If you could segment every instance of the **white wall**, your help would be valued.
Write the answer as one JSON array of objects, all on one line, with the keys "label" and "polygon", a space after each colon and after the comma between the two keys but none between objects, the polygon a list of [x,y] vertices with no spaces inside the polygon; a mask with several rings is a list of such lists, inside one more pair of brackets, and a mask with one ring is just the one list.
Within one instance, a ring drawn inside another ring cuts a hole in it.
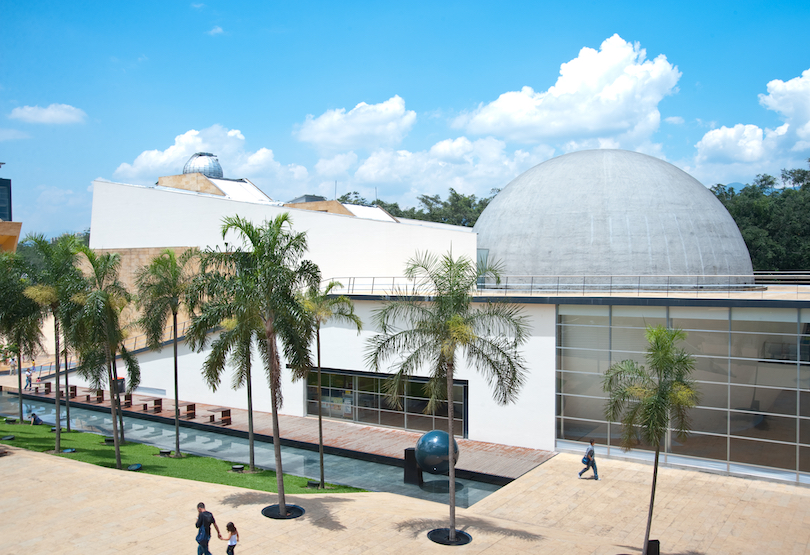
[{"label": "white wall", "polygon": [[[485,378],[474,369],[463,364],[457,369],[456,378],[467,380],[469,384],[469,438],[475,440],[540,449],[553,450],[555,441],[555,362],[556,358],[555,323],[555,307],[551,305],[526,304],[524,308],[532,329],[530,338],[522,349],[528,368],[525,384],[516,403],[504,406],[498,405],[493,398],[491,389]],[[378,332],[372,324],[373,311],[383,305],[379,301],[355,301],[355,310],[364,322],[364,329],[360,336],[347,325],[330,323],[322,329],[322,367],[361,371],[370,371],[365,361],[367,340]]]},{"label": "white wall", "polygon": [[[178,365],[179,399],[214,405],[220,405],[243,409],[247,409],[247,390],[244,386],[237,390],[232,389],[233,370],[227,366],[216,392],[212,391],[203,378],[202,371],[203,363],[210,350],[199,353],[191,351],[185,343],[181,342],[178,347],[179,360]],[[173,358],[173,350],[170,344],[158,352],[145,351],[138,354],[141,372],[141,387],[161,390],[165,390],[165,398],[174,399]],[[292,383],[290,372],[282,360],[282,391],[284,402],[281,413],[302,416],[304,411],[303,382]],[[261,363],[258,353],[254,353],[254,365],[252,369],[253,405],[255,411],[269,413],[272,409],[270,393],[265,371]],[[88,383],[78,376],[71,375],[71,384],[88,387]],[[119,376],[124,377],[126,373],[119,360],[118,370]]]},{"label": "white wall", "polygon": [[[532,327],[531,337],[523,349],[528,368],[525,384],[516,403],[502,407],[493,400],[491,388],[482,375],[461,363],[455,377],[469,381],[469,438],[474,440],[554,451],[555,418],[555,310],[553,305],[523,305]],[[323,367],[357,371],[370,371],[365,361],[367,342],[376,332],[372,323],[373,311],[383,305],[376,301],[356,301],[355,307],[365,326],[360,335],[349,325],[330,322],[321,330]],[[194,354],[184,343],[179,346],[179,387],[181,400],[247,409],[246,388],[235,391],[231,388],[232,370],[227,369],[215,394],[202,379],[202,364],[209,351]],[[170,344],[160,352],[144,352],[138,355],[141,366],[141,386],[165,390],[168,398],[174,397],[172,348]],[[305,385],[303,381],[293,382],[289,370],[284,367],[282,383],[284,403],[280,413],[296,416],[305,416]],[[254,410],[267,413],[271,411],[270,390],[257,353],[253,374],[253,390]],[[71,376],[71,384],[86,385],[80,378]],[[123,368],[118,373],[124,375]]]},{"label": "white wall", "polygon": [[349,216],[236,201],[177,190],[167,190],[95,180],[93,184],[93,200],[91,220],[91,248],[100,249],[181,246],[224,246],[220,231],[223,217],[237,215],[250,220],[257,225],[284,212],[290,212],[294,231],[306,231],[309,247],[306,257],[319,265],[324,279],[371,276],[378,277],[401,276],[407,261],[418,251],[430,250],[438,254],[446,253],[452,248],[454,254],[476,259],[476,235],[466,228],[447,226],[441,228],[362,219]]}]

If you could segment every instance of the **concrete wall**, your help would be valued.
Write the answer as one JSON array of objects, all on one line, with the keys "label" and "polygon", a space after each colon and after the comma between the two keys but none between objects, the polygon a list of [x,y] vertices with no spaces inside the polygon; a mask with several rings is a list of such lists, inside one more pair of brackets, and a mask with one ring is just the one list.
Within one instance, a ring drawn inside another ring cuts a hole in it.
[{"label": "concrete wall", "polygon": [[[474,440],[548,450],[554,450],[555,415],[555,307],[550,305],[524,305],[532,330],[531,337],[522,350],[528,366],[525,384],[515,404],[499,406],[492,397],[492,391],[484,376],[461,361],[455,377],[469,381],[469,438]],[[365,324],[361,335],[348,325],[329,322],[322,330],[322,367],[369,372],[365,359],[367,340],[377,333],[372,323],[373,313],[382,303],[374,301],[357,301],[354,308]],[[228,368],[217,391],[213,393],[202,378],[202,366],[208,352],[192,353],[185,344],[181,344],[179,368],[180,399],[247,409],[246,391],[244,387],[235,391],[231,388],[232,370]],[[161,390],[170,398],[174,396],[172,350],[170,345],[158,353],[146,351],[139,354],[142,387]],[[282,391],[285,401],[280,413],[305,417],[305,383],[292,381],[290,370],[283,368]],[[254,410],[264,412],[271,412],[270,391],[257,353],[253,376]],[[72,383],[85,384],[77,377],[71,377]]]},{"label": "concrete wall", "polygon": [[[222,217],[237,215],[259,224],[284,212],[290,212],[294,230],[307,232],[309,247],[307,258],[319,264],[324,279],[354,276],[402,276],[407,260],[418,251],[429,250],[441,255],[452,249],[455,256],[464,255],[476,260],[476,236],[467,229],[441,229],[362,219],[355,217],[222,199],[178,190],[165,190],[96,180],[94,186],[91,225],[91,249],[162,248],[168,245],[182,245],[204,247],[225,246],[221,231]],[[229,236],[225,239],[233,245],[236,237]]]}]

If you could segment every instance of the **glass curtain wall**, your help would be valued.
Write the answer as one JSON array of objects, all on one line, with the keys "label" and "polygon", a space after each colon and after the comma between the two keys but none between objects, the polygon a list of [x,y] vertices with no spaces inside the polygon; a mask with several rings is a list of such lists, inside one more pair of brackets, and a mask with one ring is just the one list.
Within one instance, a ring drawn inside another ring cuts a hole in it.
[{"label": "glass curtain wall", "polygon": [[[645,364],[645,325],[662,324],[680,328],[688,332],[684,347],[696,357],[696,367],[693,377],[698,383],[700,402],[690,414],[693,433],[682,443],[670,432],[662,449],[667,461],[751,474],[762,474],[810,483],[810,451],[810,310],[784,308],[600,306],[560,305],[558,309],[557,358],[557,442],[585,442],[591,438],[611,450],[619,447],[621,428],[618,423],[608,423],[604,416],[605,394],[602,389],[602,375],[611,364],[629,359]],[[644,445],[640,445],[627,455],[648,458]]]},{"label": "glass curtain wall", "polygon": [[[366,424],[398,428],[421,432],[430,431],[434,429],[447,430],[447,403],[441,403],[438,409],[429,414],[424,413],[428,403],[424,389],[427,379],[413,377],[406,381],[405,387],[399,400],[399,406],[388,399],[384,391],[384,383],[389,377],[361,372],[330,370],[322,370],[322,413],[325,418],[340,419]],[[454,380],[454,430],[457,437],[467,438],[467,397],[468,385],[466,380]],[[307,384],[307,416],[317,416],[317,372],[310,372]]]}]

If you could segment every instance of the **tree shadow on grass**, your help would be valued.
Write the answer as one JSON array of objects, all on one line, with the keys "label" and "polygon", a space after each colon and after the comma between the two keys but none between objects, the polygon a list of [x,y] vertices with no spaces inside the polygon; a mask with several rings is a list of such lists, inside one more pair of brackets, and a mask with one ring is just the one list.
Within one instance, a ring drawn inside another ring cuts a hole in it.
[{"label": "tree shadow on grass", "polygon": [[[338,508],[336,504],[351,502],[355,500],[338,497],[332,497],[327,495],[322,497],[305,496],[303,501],[288,498],[288,504],[293,503],[302,506],[306,511],[304,516],[310,523],[319,528],[329,531],[341,531],[347,529],[334,516],[344,508]],[[237,493],[226,496],[220,501],[225,505],[236,508],[246,505],[253,505],[266,506],[278,503],[278,496],[274,493],[251,491]]]},{"label": "tree shadow on grass", "polygon": [[[472,534],[476,532],[480,532],[528,541],[538,541],[544,539],[542,535],[524,531],[495,525],[491,522],[483,519],[466,516],[457,520],[457,529],[465,531]],[[445,519],[409,519],[395,524],[394,529],[401,532],[410,532],[415,538],[425,532],[438,528],[447,528],[449,522]]]}]

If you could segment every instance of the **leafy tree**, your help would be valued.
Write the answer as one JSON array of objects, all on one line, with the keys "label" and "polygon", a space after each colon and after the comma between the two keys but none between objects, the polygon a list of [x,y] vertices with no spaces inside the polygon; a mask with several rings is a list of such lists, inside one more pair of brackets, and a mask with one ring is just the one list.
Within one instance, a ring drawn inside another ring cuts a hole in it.
[{"label": "leafy tree", "polygon": [[[58,453],[61,449],[60,354],[60,335],[64,317],[63,310],[76,290],[80,281],[80,274],[76,266],[79,246],[75,238],[70,235],[65,235],[52,242],[48,241],[41,235],[30,235],[23,242],[30,245],[38,257],[41,265],[39,271],[33,273],[36,283],[26,289],[24,294],[51,312],[54,321],[55,395],[56,428],[55,441],[55,449]],[[69,403],[68,395],[65,403]]]},{"label": "leafy tree", "polygon": [[196,251],[188,250],[178,258],[173,250],[165,249],[146,266],[140,269],[136,276],[136,284],[139,294],[139,303],[143,311],[138,323],[145,332],[150,349],[158,351],[162,349],[163,336],[167,322],[171,316],[174,368],[175,428],[175,456],[181,458],[179,422],[180,417],[178,375],[178,342],[177,319],[184,297],[193,277],[189,267]]},{"label": "leafy tree", "polygon": [[750,253],[754,270],[765,271],[810,270],[810,185],[808,181],[810,171],[801,169],[783,170],[781,180],[784,187],[779,188],[776,178],[766,174],[759,175],[739,192],[719,183],[710,189],[724,206],[735,221]]},{"label": "leafy tree", "polygon": [[246,385],[248,422],[249,466],[251,471],[255,469],[252,376],[252,351],[255,344],[270,376],[269,351],[266,344],[264,324],[259,313],[259,307],[253,300],[250,268],[242,265],[253,263],[250,258],[231,253],[209,250],[201,253],[201,272],[194,278],[188,292],[188,302],[191,307],[199,310],[187,332],[189,347],[200,352],[207,343],[212,329],[219,329],[219,335],[214,339],[202,369],[204,379],[215,393],[219,387],[227,363],[235,369],[232,381],[234,391]]},{"label": "leafy tree", "polygon": [[[194,306],[201,305],[199,316],[195,317],[189,333],[195,340],[195,348],[201,349],[204,344],[204,332],[232,318],[236,322],[231,340],[242,353],[239,357],[242,361],[249,359],[246,337],[255,337],[258,330],[265,332],[258,346],[266,368],[271,397],[274,446],[280,515],[287,514],[283,480],[278,413],[281,403],[281,368],[277,340],[281,341],[287,361],[298,378],[305,375],[311,365],[308,350],[311,334],[308,317],[297,296],[302,288],[318,286],[321,274],[314,263],[302,259],[307,247],[306,234],[292,232],[292,222],[288,212],[258,226],[238,216],[224,218],[222,229],[223,240],[229,232],[236,232],[245,247],[226,253],[211,251],[204,253],[201,263],[201,272],[193,288]],[[228,346],[227,339],[208,356],[224,358]]]},{"label": "leafy tree", "polygon": [[[41,347],[43,311],[39,305],[23,293],[30,286],[29,271],[23,260],[14,253],[2,252],[0,256],[0,333],[8,343],[4,348],[3,357],[17,356],[18,391],[22,391],[22,365],[23,355],[32,360]],[[24,420],[22,394],[18,395],[20,421]]]},{"label": "leafy tree", "polygon": [[622,423],[621,446],[626,451],[637,445],[637,435],[655,449],[654,468],[647,524],[643,548],[643,555],[647,554],[657,480],[660,449],[668,429],[672,427],[680,440],[685,439],[689,431],[688,410],[696,405],[698,398],[697,387],[690,377],[695,365],[694,357],[676,345],[686,339],[686,333],[678,329],[671,329],[658,325],[648,326],[645,335],[649,345],[646,354],[647,368],[631,360],[625,360],[610,367],[603,378],[603,389],[609,395],[604,414],[609,421]]},{"label": "leafy tree", "polygon": [[109,384],[112,424],[117,469],[121,469],[120,445],[117,416],[121,417],[121,404],[117,384],[116,358],[119,354],[127,369],[129,391],[135,390],[140,381],[140,370],[138,361],[124,346],[125,335],[121,323],[121,313],[131,300],[131,296],[119,279],[120,257],[117,253],[98,254],[84,246],[80,251],[86,256],[90,271],[86,279],[86,290],[74,296],[81,308],[72,327],[79,353],[78,373],[91,381],[94,387],[101,388],[105,381]]},{"label": "leafy tree", "polygon": [[[500,274],[496,267],[477,267],[473,261],[465,257],[455,259],[449,254],[439,257],[426,253],[417,255],[407,264],[405,276],[416,281],[417,290],[430,297],[419,298],[414,296],[392,301],[374,313],[374,321],[381,332],[369,341],[367,360],[373,371],[394,370],[395,374],[386,384],[389,399],[399,405],[399,396],[408,377],[423,368],[429,370],[429,380],[425,386],[425,394],[429,401],[425,413],[436,412],[445,399],[448,416],[449,450],[450,515],[449,540],[456,542],[455,513],[455,463],[453,453],[454,423],[453,385],[459,353],[494,386],[494,398],[501,404],[514,403],[524,379],[525,363],[518,349],[527,339],[528,323],[519,306],[501,302],[492,302],[473,308],[471,295],[480,277],[489,276],[499,282]],[[398,359],[388,367],[386,361]]]},{"label": "leafy tree", "polygon": [[322,417],[321,389],[322,385],[321,364],[321,349],[320,332],[321,326],[332,320],[351,324],[356,327],[359,334],[362,329],[362,321],[354,312],[353,302],[346,295],[335,296],[330,292],[337,287],[342,287],[342,284],[336,281],[332,281],[326,285],[322,293],[316,288],[310,288],[302,298],[301,303],[307,312],[311,320],[311,324],[315,332],[317,356],[317,394],[318,416],[320,476],[320,488],[325,489],[324,464],[324,451]]}]

